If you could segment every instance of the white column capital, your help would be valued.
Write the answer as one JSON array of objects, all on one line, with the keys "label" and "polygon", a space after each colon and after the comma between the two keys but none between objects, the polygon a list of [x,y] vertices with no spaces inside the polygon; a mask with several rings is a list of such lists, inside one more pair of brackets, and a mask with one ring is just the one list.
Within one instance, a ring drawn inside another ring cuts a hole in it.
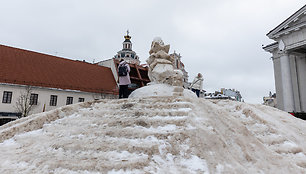
[{"label": "white column capital", "polygon": [[290,53],[287,51],[278,51],[278,56],[281,57],[285,56],[289,56]]}]

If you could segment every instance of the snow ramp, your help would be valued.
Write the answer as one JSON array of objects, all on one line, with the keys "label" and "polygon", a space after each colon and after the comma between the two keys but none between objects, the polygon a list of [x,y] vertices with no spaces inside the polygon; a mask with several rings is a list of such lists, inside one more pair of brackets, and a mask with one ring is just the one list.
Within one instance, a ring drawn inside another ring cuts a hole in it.
[{"label": "snow ramp", "polygon": [[0,127],[0,158],[0,174],[10,173],[70,174],[84,173],[88,174],[109,173],[171,173],[175,174],[196,173],[228,174],[235,173],[290,173],[301,174],[306,173],[306,125],[305,121],[295,118],[284,112],[262,105],[252,105],[244,103],[225,100],[209,100],[194,98],[186,98],[182,96],[162,97],[152,97],[136,98],[116,100],[102,100],[71,105],[47,112],[34,115],[14,121]]}]

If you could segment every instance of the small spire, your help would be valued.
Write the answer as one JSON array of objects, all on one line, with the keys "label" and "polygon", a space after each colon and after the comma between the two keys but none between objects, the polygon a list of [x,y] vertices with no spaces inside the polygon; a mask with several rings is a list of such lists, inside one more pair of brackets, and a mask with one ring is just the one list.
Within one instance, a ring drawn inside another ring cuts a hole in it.
[{"label": "small spire", "polygon": [[127,30],[127,37],[129,34],[129,30]]}]

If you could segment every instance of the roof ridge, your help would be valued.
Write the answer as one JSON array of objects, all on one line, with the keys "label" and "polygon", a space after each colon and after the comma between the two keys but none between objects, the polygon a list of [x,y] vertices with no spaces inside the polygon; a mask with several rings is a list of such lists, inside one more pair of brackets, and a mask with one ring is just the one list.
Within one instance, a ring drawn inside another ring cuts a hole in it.
[{"label": "roof ridge", "polygon": [[48,56],[53,56],[51,57],[56,58],[62,60],[77,62],[90,64],[91,65],[95,65],[97,64],[93,64],[88,62],[84,62],[81,60],[74,60],[67,57],[61,57],[53,55],[47,53],[37,52],[32,50],[21,48],[10,46],[2,44],[0,44],[0,48],[2,45],[2,47],[6,47],[10,49],[19,50],[25,52],[37,54]]}]

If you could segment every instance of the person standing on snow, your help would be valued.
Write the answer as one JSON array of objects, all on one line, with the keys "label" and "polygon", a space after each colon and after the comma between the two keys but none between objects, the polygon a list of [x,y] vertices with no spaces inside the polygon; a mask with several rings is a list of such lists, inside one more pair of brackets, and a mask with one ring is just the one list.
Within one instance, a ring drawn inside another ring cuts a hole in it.
[{"label": "person standing on snow", "polygon": [[128,98],[129,94],[128,87],[129,84],[131,84],[129,73],[130,71],[130,67],[127,62],[122,59],[121,58],[118,68],[118,74],[119,92],[119,99],[122,98]]},{"label": "person standing on snow", "polygon": [[190,87],[192,91],[196,93],[196,94],[199,98],[200,92],[202,90],[203,86],[203,77],[201,73],[198,73],[198,74],[194,79]]}]

